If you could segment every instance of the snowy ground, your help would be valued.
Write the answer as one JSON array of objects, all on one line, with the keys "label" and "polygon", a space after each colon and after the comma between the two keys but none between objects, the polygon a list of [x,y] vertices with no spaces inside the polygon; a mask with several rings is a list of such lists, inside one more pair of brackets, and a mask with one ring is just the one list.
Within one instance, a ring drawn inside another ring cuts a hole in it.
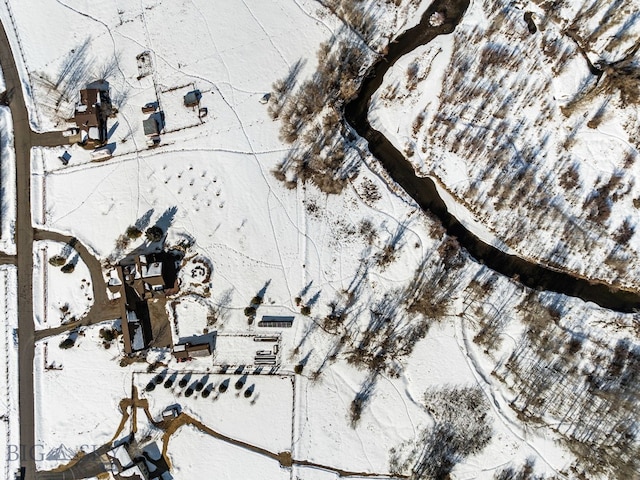
[{"label": "snowy ground", "polygon": [[[193,478],[207,478],[213,474],[219,479],[232,480],[239,478],[259,478],[267,480],[290,480],[290,472],[280,467],[277,461],[226,443],[222,441],[209,436],[189,426],[184,426],[172,438],[169,445],[169,457],[174,468],[170,475],[176,480],[187,480]],[[199,452],[207,452],[206,455],[194,455],[194,445],[198,445]]]},{"label": "snowy ground", "polygon": [[[446,386],[465,386],[479,383],[484,386],[490,399],[501,388],[497,384],[485,386],[481,375],[486,375],[493,367],[489,364],[475,366],[470,361],[456,321],[434,329],[418,347],[416,353],[406,363],[406,369],[399,379],[385,377],[377,383],[368,408],[364,412],[357,429],[349,427],[348,413],[351,402],[366,375],[340,363],[331,367],[318,382],[301,379],[299,411],[304,411],[306,415],[297,417],[296,457],[345,470],[360,472],[388,472],[391,449],[416,440],[424,429],[432,426],[433,422],[421,401],[426,390]],[[537,459],[537,471],[551,474],[564,468],[573,459],[555,445],[553,436],[531,435],[526,432],[510,410],[506,401],[501,397],[490,412],[494,434],[492,441],[482,453],[460,463],[455,469],[456,478],[492,478],[497,468],[509,463],[522,464],[530,457]]]},{"label": "snowy ground", "polygon": [[[16,254],[15,235],[16,210],[15,171],[15,156],[13,134],[13,125],[9,108],[4,106],[0,108],[0,193],[2,200],[0,208],[0,251],[10,254]],[[0,83],[3,82],[1,74],[0,76]],[[5,89],[1,85],[0,90]]]},{"label": "snowy ground", "polygon": [[[442,229],[391,183],[369,157],[341,195],[325,196],[312,185],[288,189],[270,173],[290,149],[278,138],[278,127],[258,100],[302,58],[301,79],[315,70],[315,51],[342,23],[314,1],[176,2],[101,2],[74,4],[30,1],[12,3],[39,110],[31,119],[41,128],[61,127],[83,82],[103,73],[109,80],[120,113],[109,122],[114,158],[91,164],[88,152],[74,146],[68,167],[60,164],[58,149],[35,149],[33,156],[33,218],[36,225],[78,237],[101,260],[114,260],[125,254],[115,243],[129,226],[161,225],[167,233],[167,246],[188,245],[180,276],[181,292],[167,299],[174,342],[219,330],[217,355],[179,364],[165,352],[150,352],[148,362],[159,360],[178,381],[191,370],[190,384],[205,376],[212,388],[229,378],[228,392],[188,396],[178,386],[142,391],[154,375],[146,373],[147,362],[121,367],[122,347],[117,341],[105,350],[97,326],[83,330],[69,350],[58,347],[67,334],[39,342],[36,348],[36,439],[49,450],[63,446],[73,452],[110,441],[120,421],[119,400],[130,397],[134,382],[156,418],[173,403],[215,430],[275,452],[290,450],[294,459],[320,464],[318,468],[296,466],[293,473],[306,480],[331,480],[337,468],[357,473],[389,473],[389,450],[417,440],[434,422],[421,401],[428,387],[480,385],[490,401],[494,436],[487,449],[455,466],[456,477],[490,479],[501,465],[537,458],[536,471],[551,473],[565,469],[574,459],[555,443],[555,433],[529,431],[508,405],[515,394],[492,376],[514,350],[525,329],[516,316],[524,290],[502,278],[479,308],[509,315],[492,348],[485,351],[471,340],[484,317],[466,312],[467,285],[483,268],[465,259],[447,271]],[[369,373],[349,363],[351,351],[389,303],[397,340],[421,319],[407,309],[411,288],[421,273],[436,283],[420,295],[436,297],[443,285],[453,304],[448,314],[396,362],[394,376],[384,369],[377,378],[355,429],[349,417],[352,401],[366,384]],[[175,478],[208,478],[213,467],[221,478],[291,478],[275,461],[221,442],[190,427],[182,427],[168,445]],[[403,150],[412,126],[397,123],[398,116],[412,118],[427,105],[427,125],[438,108],[437,98],[453,48],[450,36],[414,52],[421,66],[431,65],[431,71],[414,91],[433,92],[429,99],[401,93],[412,58],[402,59],[387,81],[399,83],[400,99],[379,102],[381,123]],[[251,335],[280,334],[281,376],[249,376],[240,392],[256,385],[249,400],[235,390],[236,374],[220,375],[216,364],[241,362],[255,353]],[[167,126],[160,147],[146,150],[140,107],[155,99],[166,111]],[[74,274],[63,277],[55,296],[67,299],[69,290],[81,295],[71,302],[78,313],[88,306],[86,274],[80,261]],[[201,120],[181,104],[181,95],[191,87],[200,88],[209,114]],[[439,175],[450,190],[465,184],[463,159],[452,158]],[[292,329],[269,329],[256,326],[262,315],[293,315]],[[594,323],[612,321],[608,314],[571,300],[570,316],[587,312]],[[380,21],[398,28],[416,21],[386,5]],[[135,56],[149,49],[155,72],[139,80]],[[46,85],[57,78],[69,93],[55,109],[55,93]],[[258,294],[263,298],[251,326],[244,311]],[[345,311],[344,325],[332,332],[330,314]],[[41,270],[59,276],[39,254],[38,244],[35,251]],[[39,304],[40,315],[59,307],[50,301]],[[39,469],[55,468],[61,461],[42,459]],[[490,227],[477,232],[490,240],[500,232]],[[460,214],[471,222],[472,205],[463,205]],[[418,169],[429,171],[417,145]],[[292,386],[292,369],[305,367]],[[143,238],[130,243],[129,249],[145,246]],[[481,21],[477,8],[471,20]]]},{"label": "snowy ground", "polygon": [[[93,302],[92,294],[91,277],[88,268],[74,249],[67,245],[52,241],[36,241],[34,245],[34,318],[37,330],[51,328],[80,319],[88,312]],[[56,256],[65,256],[66,262],[75,265],[74,271],[68,273],[61,272],[61,267],[50,265],[49,260]]]},{"label": "snowy ground", "polygon": [[[532,1],[506,6],[506,2],[487,0],[473,3],[454,34],[440,38],[400,59],[387,74],[382,86],[373,99],[370,117],[374,126],[385,133],[399,150],[405,152],[421,175],[432,175],[457,203],[455,214],[484,240],[499,239],[518,254],[596,278],[637,287],[639,237],[633,234],[637,223],[638,171],[637,104],[619,100],[619,91],[594,88],[594,78],[575,43],[561,32],[580,9],[587,11],[586,2],[572,2],[547,14]],[[598,16],[606,9],[597,7],[575,21],[580,33],[592,43],[585,46],[592,61],[620,59],[639,34],[635,21],[624,22],[624,8],[604,20]],[[532,36],[522,16],[532,10],[540,31]],[[610,214],[593,200],[600,197],[612,206]],[[631,228],[628,239],[623,234],[625,220]],[[624,34],[607,36],[606,32],[622,29]]]},{"label": "snowy ground", "polygon": [[[181,410],[222,435],[268,450],[276,454],[286,451],[291,451],[292,420],[295,415],[293,401],[293,376],[257,375],[224,375],[185,371],[176,376],[173,388],[166,388],[161,384],[152,391],[144,391],[145,387],[156,376],[151,374],[139,374],[135,376],[135,383],[139,390],[139,397],[149,399],[149,409],[154,419],[160,419],[163,410],[172,405],[179,405]],[[188,397],[184,394],[188,388],[194,388],[199,381],[205,386]],[[189,378],[187,386],[182,389],[177,383],[186,376]],[[219,392],[220,385],[226,382],[228,389],[223,393]],[[242,381],[242,386],[238,389],[235,384]],[[205,397],[201,394],[206,391],[210,393]]]},{"label": "snowy ground", "polygon": [[10,478],[13,473],[19,466],[16,456],[20,444],[19,425],[18,373],[17,302],[17,271],[16,267],[2,266],[0,270],[0,311],[4,320],[0,336],[0,368],[2,381],[0,382],[2,394],[0,398],[0,448],[7,454],[0,455],[0,470],[5,478]]},{"label": "snowy ground", "polygon": [[[131,397],[131,374],[136,365],[124,368],[119,366],[121,355],[121,345],[115,344],[108,349],[104,348],[99,337],[99,329],[110,324],[105,324],[84,330],[78,337],[73,347],[62,350],[58,345],[69,336],[60,335],[37,343],[34,364],[36,400],[36,443],[42,446],[45,453],[62,445],[74,453],[80,450],[90,451],[109,442],[116,432],[121,416],[118,406],[119,400]],[[50,469],[67,462],[58,459],[48,460],[46,456],[37,462],[37,469]]]}]

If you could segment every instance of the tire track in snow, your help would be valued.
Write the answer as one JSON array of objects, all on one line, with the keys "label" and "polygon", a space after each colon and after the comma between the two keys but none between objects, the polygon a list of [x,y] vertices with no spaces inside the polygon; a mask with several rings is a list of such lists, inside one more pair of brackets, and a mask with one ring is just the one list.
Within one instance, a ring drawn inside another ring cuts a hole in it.
[{"label": "tire track in snow", "polygon": [[291,66],[282,53],[282,52],[273,41],[272,37],[269,34],[264,27],[261,21],[256,17],[251,9],[247,4],[246,0],[241,0],[247,10],[250,14],[254,20],[266,36],[268,40],[275,50],[276,50],[283,61],[290,71]]},{"label": "tire track in snow", "polygon": [[[568,478],[555,468],[537,448],[527,440],[526,436],[519,425],[509,418],[497,395],[493,384],[481,367],[472,352],[469,346],[469,342],[465,327],[462,321],[456,321],[454,324],[454,336],[460,350],[464,356],[470,369],[478,384],[486,388],[481,387],[482,391],[489,401],[493,411],[503,424],[514,436],[533,450],[544,463],[557,475],[561,478]],[[458,333],[458,329],[460,329],[463,339],[461,343]]]}]

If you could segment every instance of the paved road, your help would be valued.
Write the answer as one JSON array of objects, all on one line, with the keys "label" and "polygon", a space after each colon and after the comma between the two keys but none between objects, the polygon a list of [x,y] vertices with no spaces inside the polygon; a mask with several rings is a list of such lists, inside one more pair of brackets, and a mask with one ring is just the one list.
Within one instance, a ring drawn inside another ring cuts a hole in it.
[{"label": "paved road", "polygon": [[0,253],[0,265],[15,265],[17,261],[17,259],[15,256],[6,254]]},{"label": "paved road", "polygon": [[[33,241],[33,231],[31,221],[30,194],[30,165],[31,131],[26,107],[18,73],[4,26],[0,25],[0,63],[8,90],[13,92],[11,99],[10,108],[14,125],[17,187],[17,216],[16,225],[18,296],[19,376],[20,434],[21,445],[25,446],[27,452],[35,445],[34,428],[34,387],[33,382],[34,330],[32,295],[32,283],[33,261],[32,251]],[[25,480],[35,480],[35,460],[28,454],[21,458],[21,464],[25,469]]]},{"label": "paved road", "polygon": [[25,480],[35,480],[35,462],[29,452],[35,444],[34,427],[34,392],[33,377],[34,337],[35,331],[33,317],[32,288],[33,258],[32,254],[34,235],[31,218],[30,187],[30,151],[32,146],[43,144],[48,146],[65,144],[64,137],[58,132],[43,134],[36,134],[31,131],[27,110],[21,86],[21,82],[4,25],[0,24],[0,61],[7,90],[11,92],[10,106],[14,128],[14,141],[16,158],[17,202],[16,236],[17,256],[14,261],[17,266],[18,290],[19,385],[20,427],[20,441],[27,453],[21,459],[21,464],[25,469]]}]

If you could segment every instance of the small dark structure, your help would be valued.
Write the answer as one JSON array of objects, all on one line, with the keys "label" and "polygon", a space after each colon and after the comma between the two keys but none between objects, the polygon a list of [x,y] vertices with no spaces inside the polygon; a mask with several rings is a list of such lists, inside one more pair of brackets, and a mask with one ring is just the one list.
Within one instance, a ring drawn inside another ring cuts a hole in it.
[{"label": "small dark structure", "polygon": [[194,107],[198,106],[200,101],[202,97],[201,91],[196,89],[196,90],[191,91],[184,95],[184,105],[187,107]]},{"label": "small dark structure", "polygon": [[295,317],[293,316],[263,316],[261,320],[257,323],[259,327],[282,328],[291,328]]},{"label": "small dark structure", "polygon": [[143,121],[143,127],[145,135],[150,137],[154,137],[159,135],[159,127],[158,122],[155,116],[151,116]]},{"label": "small dark structure", "polygon": [[63,165],[67,166],[71,158],[71,156],[68,151],[64,150],[66,151],[61,155],[59,157]]},{"label": "small dark structure", "polygon": [[192,357],[205,356],[211,355],[212,353],[210,342],[205,342],[193,344],[189,342],[185,342],[184,344],[175,344],[172,353],[175,358],[179,361],[185,361],[191,359]]},{"label": "small dark structure", "polygon": [[176,404],[175,404],[168,407],[163,410],[162,415],[162,419],[165,420],[171,420],[178,417],[180,413],[180,406]]},{"label": "small dark structure", "polygon": [[142,107],[142,112],[146,114],[153,113],[155,113],[158,107],[158,103],[156,102],[149,102]]}]

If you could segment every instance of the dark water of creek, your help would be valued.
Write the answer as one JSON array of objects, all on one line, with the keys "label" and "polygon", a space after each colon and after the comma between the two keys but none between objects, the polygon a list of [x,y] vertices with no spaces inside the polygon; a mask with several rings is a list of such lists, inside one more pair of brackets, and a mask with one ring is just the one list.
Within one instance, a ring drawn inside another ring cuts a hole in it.
[{"label": "dark water of creek", "polygon": [[[437,0],[427,9],[418,25],[406,31],[390,44],[386,55],[373,65],[356,98],[345,107],[345,116],[349,124],[368,141],[370,151],[383,166],[389,174],[424,210],[429,211],[439,218],[449,235],[456,237],[460,245],[475,259],[498,273],[516,279],[522,284],[534,289],[552,291],[595,303],[602,307],[621,312],[632,312],[640,310],[640,294],[615,288],[605,284],[592,282],[565,272],[555,270],[506,253],[484,242],[464,227],[448,210],[431,179],[417,176],[410,162],[392,144],[386,137],[371,126],[367,118],[371,97],[379,88],[387,71],[399,58],[440,35],[452,33],[469,6],[469,0]],[[428,19],[435,11],[446,12],[446,23],[437,27],[430,26]]]}]

